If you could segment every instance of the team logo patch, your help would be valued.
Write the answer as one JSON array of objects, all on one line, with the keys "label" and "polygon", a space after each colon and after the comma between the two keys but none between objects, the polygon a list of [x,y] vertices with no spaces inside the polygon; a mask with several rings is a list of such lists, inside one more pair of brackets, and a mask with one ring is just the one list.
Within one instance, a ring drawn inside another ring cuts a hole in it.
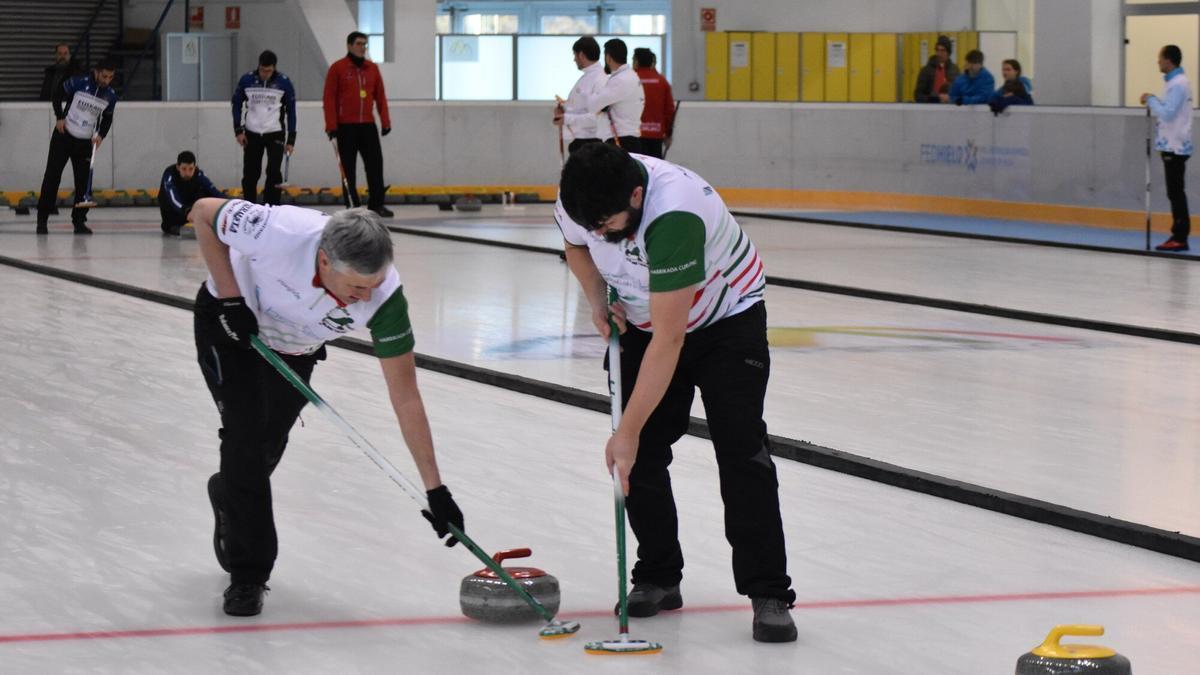
[{"label": "team logo patch", "polygon": [[322,326],[331,331],[339,333],[345,333],[350,332],[353,328],[353,319],[345,307],[333,307],[320,322]]}]

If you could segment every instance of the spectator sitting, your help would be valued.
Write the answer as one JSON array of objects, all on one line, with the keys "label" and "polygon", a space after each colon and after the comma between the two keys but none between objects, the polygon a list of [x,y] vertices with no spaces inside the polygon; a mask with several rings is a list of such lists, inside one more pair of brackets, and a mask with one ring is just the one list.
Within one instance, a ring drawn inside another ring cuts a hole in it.
[{"label": "spectator sitting", "polygon": [[205,197],[227,197],[224,193],[218,189],[214,185],[196,165],[196,157],[192,152],[186,150],[179,153],[176,164],[168,166],[164,171],[161,179],[158,199],[162,220],[161,228],[164,236],[180,236],[182,227],[189,221],[189,215],[193,205],[199,199]]},{"label": "spectator sitting", "polygon": [[994,114],[998,115],[1011,105],[1033,105],[1033,100],[1020,80],[1015,79],[1006,81],[1002,87],[989,99],[988,104]]},{"label": "spectator sitting", "polygon": [[940,35],[937,40],[934,54],[919,73],[913,99],[919,103],[938,103],[947,100],[939,96],[942,91],[943,86],[947,86],[957,78],[960,73],[958,67],[950,59],[952,44],[951,40],[945,35]]},{"label": "spectator sitting", "polygon": [[63,82],[71,77],[81,74],[83,71],[78,62],[71,56],[69,46],[65,43],[56,44],[54,63],[44,69],[44,76],[38,100],[50,101],[55,90],[61,87]]},{"label": "spectator sitting", "polygon": [[967,105],[987,103],[993,94],[995,86],[993,75],[983,66],[984,56],[980,50],[971,50],[965,57],[966,62],[965,71],[953,83],[948,98],[957,105]]},{"label": "spectator sitting", "polygon": [[1003,89],[1003,83],[1014,80],[1019,81],[1023,86],[1025,92],[1032,98],[1033,87],[1029,78],[1023,76],[1021,63],[1015,59],[1005,59],[1002,63],[1002,72],[1003,82],[1001,86],[996,93],[1000,93]]}]

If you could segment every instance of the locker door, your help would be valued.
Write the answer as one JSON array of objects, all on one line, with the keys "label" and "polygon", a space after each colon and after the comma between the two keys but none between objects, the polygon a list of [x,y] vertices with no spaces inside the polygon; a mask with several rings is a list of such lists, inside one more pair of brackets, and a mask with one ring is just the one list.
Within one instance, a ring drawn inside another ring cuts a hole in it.
[{"label": "locker door", "polygon": [[728,33],[722,32],[708,32],[706,36],[706,59],[705,96],[706,100],[718,100],[723,101],[728,99],[728,60],[729,56]]},{"label": "locker door", "polygon": [[752,98],[756,101],[774,101],[776,97],[775,85],[776,77],[776,34],[768,32],[757,32],[753,34],[751,51],[753,56],[752,65]]},{"label": "locker door", "polygon": [[752,34],[748,32],[730,32],[729,37],[729,100],[734,101],[748,101],[752,99]]},{"label": "locker door", "polygon": [[824,42],[825,46],[825,101],[830,102],[847,102],[849,97],[849,65],[848,61],[849,37],[847,33],[826,33]]},{"label": "locker door", "polygon": [[776,101],[800,101],[800,37],[798,33],[776,33],[776,82],[775,87]]},{"label": "locker door", "polygon": [[849,41],[849,51],[848,56],[849,72],[848,76],[849,86],[849,102],[870,102],[872,98],[872,65],[873,39],[871,34],[851,34]]},{"label": "locker door", "polygon": [[801,38],[801,99],[806,102],[821,102],[825,100],[825,37],[823,33],[802,33]]},{"label": "locker door", "polygon": [[898,39],[895,33],[880,33],[873,36],[873,44],[872,57],[873,61],[872,84],[872,101],[885,103],[898,101]]}]

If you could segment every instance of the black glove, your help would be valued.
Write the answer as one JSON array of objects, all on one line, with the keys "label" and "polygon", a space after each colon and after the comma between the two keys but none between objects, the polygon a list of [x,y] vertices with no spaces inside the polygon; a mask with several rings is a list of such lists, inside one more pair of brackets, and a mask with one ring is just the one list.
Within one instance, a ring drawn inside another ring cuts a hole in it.
[{"label": "black glove", "polygon": [[337,134],[336,130],[332,130],[334,131],[326,131],[327,136],[329,140],[333,140],[336,138]]},{"label": "black glove", "polygon": [[[445,537],[450,531],[448,525],[452,524],[461,531],[465,531],[463,515],[459,508],[454,501],[447,487],[443,485],[427,492],[429,510],[422,510],[422,515],[429,521],[439,538]],[[445,546],[451,547],[458,543],[458,539],[451,535],[447,540]]]},{"label": "black glove", "polygon": [[215,332],[221,341],[244,349],[251,349],[250,336],[258,334],[258,323],[254,313],[246,306],[244,297],[239,296],[233,297],[216,299],[211,311],[219,329]]},{"label": "black glove", "polygon": [[391,132],[391,128],[389,127],[383,127],[381,133],[382,136],[386,136]]}]

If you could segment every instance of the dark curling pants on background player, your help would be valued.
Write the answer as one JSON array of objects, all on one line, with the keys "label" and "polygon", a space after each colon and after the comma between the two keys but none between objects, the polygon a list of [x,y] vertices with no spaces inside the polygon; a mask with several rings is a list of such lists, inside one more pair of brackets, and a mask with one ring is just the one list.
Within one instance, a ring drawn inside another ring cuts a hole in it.
[{"label": "dark curling pants on background player", "polygon": [[[43,222],[52,213],[56,203],[63,170],[69,160],[72,164],[75,192],[74,203],[81,201],[87,185],[92,146],[92,140],[75,138],[68,133],[52,130],[46,167],[37,206],[39,222]],[[88,209],[76,207],[71,212],[72,223],[77,227],[86,225]]]},{"label": "dark curling pants on background player", "polygon": [[[203,284],[196,298],[194,329],[199,365],[221,416],[220,445],[220,504],[228,524],[225,549],[232,583],[264,583],[269,579],[277,553],[277,539],[273,516],[270,476],[283,454],[290,430],[306,402],[304,396],[254,350],[236,347],[220,340],[224,333],[209,310],[216,301]],[[325,359],[325,349],[323,345],[316,353],[304,356],[279,355],[307,383],[317,361]]]},{"label": "dark curling pants on background player", "polygon": [[374,123],[363,123],[359,124],[338,124],[336,134],[339,152],[350,190],[357,193],[356,183],[357,155],[361,153],[368,183],[368,207],[374,211],[384,206],[383,160],[378,129]]},{"label": "dark curling pants on background player", "polygon": [[1185,186],[1185,172],[1188,155],[1179,155],[1169,152],[1162,152],[1161,156],[1163,161],[1167,194],[1170,202],[1172,213],[1172,239],[1181,242],[1187,242],[1190,234],[1190,215]]},{"label": "dark curling pants on background player", "polygon": [[[672,458],[671,446],[687,432],[695,387],[700,390],[718,463],[721,493],[725,508],[725,534],[733,549],[733,572],[738,593],[749,596],[795,601],[790,578],[786,572],[786,554],[777,491],[778,483],[762,413],[770,366],[766,332],[766,309],[761,302],[740,313],[686,335],[676,371],[662,401],[648,419],[640,435],[638,455],[630,475],[630,492],[626,501],[630,524],[638,540],[637,561],[632,571],[633,582],[672,587],[681,581],[684,561],[678,538],[678,520],[668,468]],[[631,327],[621,337],[621,364],[624,404],[631,395],[651,334]]]},{"label": "dark curling pants on background player", "polygon": [[283,180],[281,169],[285,147],[285,132],[281,131],[262,134],[245,131],[246,143],[244,154],[242,187],[243,191],[243,199],[252,203],[256,202],[258,181],[262,172],[262,156],[265,150],[267,157],[266,180],[263,188],[264,204],[279,205],[281,194],[278,186]]}]

